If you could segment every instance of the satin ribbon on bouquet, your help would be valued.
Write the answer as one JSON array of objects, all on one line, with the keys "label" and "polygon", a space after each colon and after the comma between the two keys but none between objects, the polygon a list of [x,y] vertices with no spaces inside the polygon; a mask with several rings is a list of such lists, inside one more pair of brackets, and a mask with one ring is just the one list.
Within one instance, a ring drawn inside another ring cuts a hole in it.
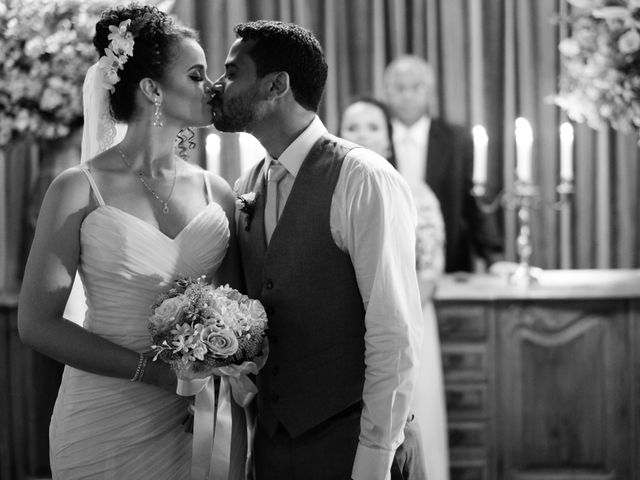
[{"label": "satin ribbon on bouquet", "polygon": [[[254,361],[246,361],[239,365],[233,365],[212,369],[210,377],[194,379],[178,379],[177,393],[182,396],[195,396],[195,402],[191,474],[191,480],[244,480],[247,454],[247,421],[244,409],[256,395],[258,387],[249,379],[248,374],[256,374],[266,362],[269,347],[265,346],[263,354]],[[217,408],[214,376],[221,376]]]}]

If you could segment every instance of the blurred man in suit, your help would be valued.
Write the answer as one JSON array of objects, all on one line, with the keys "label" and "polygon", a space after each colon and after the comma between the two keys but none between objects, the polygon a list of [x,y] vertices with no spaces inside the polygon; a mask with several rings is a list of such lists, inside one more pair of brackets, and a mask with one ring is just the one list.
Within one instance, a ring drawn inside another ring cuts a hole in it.
[{"label": "blurred man in suit", "polygon": [[403,55],[391,62],[386,69],[384,75],[385,98],[393,114],[394,146],[400,173],[409,181],[423,181],[432,189],[440,203],[445,223],[446,243],[446,272],[469,271],[474,270],[474,257],[483,259],[488,266],[502,257],[503,245],[496,218],[481,211],[472,195],[473,144],[469,129],[447,123],[431,116],[435,105],[436,83],[433,69],[424,59],[411,55]]}]

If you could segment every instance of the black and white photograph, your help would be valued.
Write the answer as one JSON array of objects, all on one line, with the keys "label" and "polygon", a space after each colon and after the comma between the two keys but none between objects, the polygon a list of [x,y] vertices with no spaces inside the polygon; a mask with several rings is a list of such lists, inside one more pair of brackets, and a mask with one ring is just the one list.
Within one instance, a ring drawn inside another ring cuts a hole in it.
[{"label": "black and white photograph", "polygon": [[0,480],[640,480],[640,185],[640,0],[0,0]]}]

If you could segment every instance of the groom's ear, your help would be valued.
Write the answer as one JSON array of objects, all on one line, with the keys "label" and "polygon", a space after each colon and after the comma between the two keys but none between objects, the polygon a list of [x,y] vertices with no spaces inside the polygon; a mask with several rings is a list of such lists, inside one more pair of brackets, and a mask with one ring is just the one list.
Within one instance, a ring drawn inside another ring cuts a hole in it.
[{"label": "groom's ear", "polygon": [[139,87],[144,96],[152,103],[158,98],[162,102],[162,92],[157,83],[150,78],[146,77],[141,79],[139,83]]},{"label": "groom's ear", "polygon": [[283,71],[278,72],[273,72],[266,75],[268,90],[268,99],[275,99],[284,96],[290,89],[290,79],[288,73]]}]

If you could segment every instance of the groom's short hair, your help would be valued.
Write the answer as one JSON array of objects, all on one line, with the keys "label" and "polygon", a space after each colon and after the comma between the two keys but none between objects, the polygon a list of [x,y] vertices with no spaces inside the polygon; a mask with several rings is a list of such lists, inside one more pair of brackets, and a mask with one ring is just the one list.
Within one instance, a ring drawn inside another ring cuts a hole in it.
[{"label": "groom's short hair", "polygon": [[327,65],[321,45],[310,31],[296,24],[265,20],[260,20],[238,24],[234,26],[234,32],[238,38],[245,40],[253,40],[254,44],[248,52],[256,67],[257,75],[261,77],[269,73],[283,71],[288,73],[292,92],[295,99],[300,105],[306,109],[316,112],[322,97],[327,77]]}]

